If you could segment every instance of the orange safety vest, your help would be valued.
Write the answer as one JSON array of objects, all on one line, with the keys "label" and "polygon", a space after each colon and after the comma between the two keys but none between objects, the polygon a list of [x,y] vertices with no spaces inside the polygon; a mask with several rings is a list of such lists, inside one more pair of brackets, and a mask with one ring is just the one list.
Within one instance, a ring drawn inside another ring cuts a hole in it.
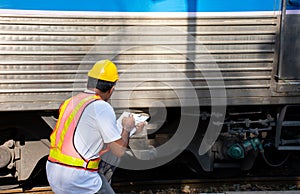
[{"label": "orange safety vest", "polygon": [[100,157],[103,153],[103,151],[100,152],[98,158],[90,160],[84,158],[76,149],[73,142],[74,138],[75,131],[81,116],[85,108],[91,103],[97,100],[101,100],[100,96],[95,94],[81,93],[71,98],[67,99],[61,106],[59,112],[60,112],[58,120],[54,129],[50,137],[51,144],[50,147],[50,152],[48,158],[50,162],[58,163],[64,165],[81,168],[94,171],[98,170],[99,164],[101,159]]}]

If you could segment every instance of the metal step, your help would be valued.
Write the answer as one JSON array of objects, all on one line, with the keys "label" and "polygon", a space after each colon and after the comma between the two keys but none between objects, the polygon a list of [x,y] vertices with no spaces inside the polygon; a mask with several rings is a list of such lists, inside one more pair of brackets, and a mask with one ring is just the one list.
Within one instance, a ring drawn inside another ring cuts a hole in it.
[{"label": "metal step", "polygon": [[300,150],[300,146],[280,146],[279,145],[278,150],[288,151],[287,150],[291,151],[295,151]]},{"label": "metal step", "polygon": [[300,126],[300,121],[283,121],[282,124],[282,126]]}]

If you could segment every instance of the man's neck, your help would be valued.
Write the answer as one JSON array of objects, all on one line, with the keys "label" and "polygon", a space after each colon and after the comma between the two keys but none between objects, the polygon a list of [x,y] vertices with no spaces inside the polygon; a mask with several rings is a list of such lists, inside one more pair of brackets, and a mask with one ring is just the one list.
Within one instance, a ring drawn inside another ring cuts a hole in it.
[{"label": "man's neck", "polygon": [[102,100],[107,101],[106,93],[101,92],[99,89],[95,88],[87,88],[86,92],[87,90],[88,94],[90,91],[90,93],[94,93],[100,96]]}]

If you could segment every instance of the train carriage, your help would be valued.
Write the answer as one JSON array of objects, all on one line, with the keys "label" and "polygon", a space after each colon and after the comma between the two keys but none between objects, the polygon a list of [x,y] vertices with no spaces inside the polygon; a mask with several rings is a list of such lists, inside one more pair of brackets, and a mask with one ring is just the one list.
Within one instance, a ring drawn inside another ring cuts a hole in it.
[{"label": "train carriage", "polygon": [[[300,5],[299,0],[246,0],[242,2],[235,0],[164,0],[128,1],[124,0],[102,1],[64,1],[52,0],[41,4],[37,1],[6,0],[0,3],[0,114],[2,118],[0,122],[0,177],[14,177],[20,180],[27,180],[39,160],[48,155],[51,129],[48,125],[54,122],[60,104],[67,98],[85,88],[88,71],[95,62],[104,59],[112,59],[117,65],[121,76],[111,100],[111,104],[117,112],[129,109],[147,112],[151,117],[148,128],[149,143],[157,148],[159,158],[153,159],[165,162],[171,160],[184,150],[190,151],[205,171],[212,171],[216,168],[236,167],[245,170],[251,169],[258,152],[263,153],[267,145],[287,152],[299,150],[299,126],[300,78],[299,74],[300,66]],[[173,151],[167,154],[168,147]],[[175,145],[174,151],[169,147]],[[155,167],[149,164],[148,168]]]}]

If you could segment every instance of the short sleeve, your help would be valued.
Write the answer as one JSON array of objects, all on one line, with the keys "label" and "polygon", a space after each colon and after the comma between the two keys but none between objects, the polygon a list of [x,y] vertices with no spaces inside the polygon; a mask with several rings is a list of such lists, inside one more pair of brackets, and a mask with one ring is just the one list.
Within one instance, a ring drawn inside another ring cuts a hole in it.
[{"label": "short sleeve", "polygon": [[107,103],[102,101],[102,103],[106,103],[105,104],[104,106],[100,106],[98,107],[103,107],[99,110],[96,109],[97,125],[99,129],[104,142],[105,143],[109,143],[117,140],[121,138],[121,136],[120,132],[117,127],[117,123],[115,114],[113,108]]}]

